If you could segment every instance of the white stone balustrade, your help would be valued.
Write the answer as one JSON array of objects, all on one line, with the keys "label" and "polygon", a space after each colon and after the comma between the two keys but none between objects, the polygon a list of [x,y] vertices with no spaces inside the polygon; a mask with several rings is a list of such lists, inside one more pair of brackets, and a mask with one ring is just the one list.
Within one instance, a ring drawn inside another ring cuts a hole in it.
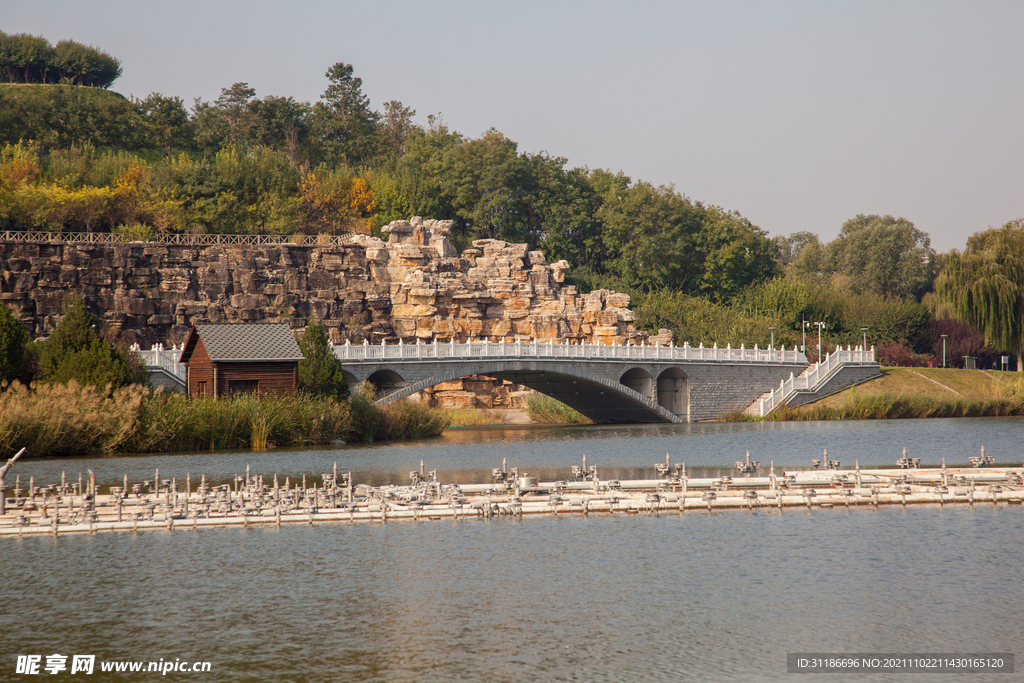
[{"label": "white stone balustrade", "polygon": [[687,343],[682,346],[654,346],[638,345],[618,346],[530,341],[449,343],[378,345],[365,342],[360,345],[345,344],[333,346],[335,355],[343,361],[382,360],[394,359],[403,361],[453,359],[496,358],[560,358],[592,360],[664,360],[768,363],[807,363],[804,354],[798,350],[750,348],[692,346]]},{"label": "white stone balustrade", "polygon": [[131,346],[131,350],[139,354],[149,367],[159,367],[184,381],[186,374],[184,365],[178,361],[184,346],[173,345],[171,349],[165,349],[162,343],[157,343],[152,349],[143,350],[136,344]]}]

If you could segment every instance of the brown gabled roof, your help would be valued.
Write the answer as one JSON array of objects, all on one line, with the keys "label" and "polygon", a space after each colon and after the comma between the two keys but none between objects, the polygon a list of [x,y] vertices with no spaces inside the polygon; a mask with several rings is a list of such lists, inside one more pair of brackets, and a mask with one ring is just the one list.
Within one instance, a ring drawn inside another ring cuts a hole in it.
[{"label": "brown gabled roof", "polygon": [[287,323],[239,323],[217,324],[194,324],[182,352],[180,362],[188,362],[195,348],[197,340],[201,337],[206,350],[213,362],[253,361],[296,361],[303,360],[303,355]]}]

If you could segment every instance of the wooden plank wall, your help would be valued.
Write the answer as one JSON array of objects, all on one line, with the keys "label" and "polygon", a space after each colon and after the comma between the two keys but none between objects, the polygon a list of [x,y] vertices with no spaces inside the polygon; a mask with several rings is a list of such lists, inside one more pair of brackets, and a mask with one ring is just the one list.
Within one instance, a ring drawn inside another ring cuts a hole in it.
[{"label": "wooden plank wall", "polygon": [[198,338],[192,355],[187,365],[188,369],[188,395],[194,397],[201,397],[198,391],[198,383],[202,381],[206,382],[208,395],[212,397],[214,375],[212,362],[201,338]]},{"label": "wooden plank wall", "polygon": [[230,380],[259,380],[260,395],[271,393],[289,396],[295,396],[297,392],[297,361],[291,361],[272,362],[217,363],[218,396],[227,396]]}]

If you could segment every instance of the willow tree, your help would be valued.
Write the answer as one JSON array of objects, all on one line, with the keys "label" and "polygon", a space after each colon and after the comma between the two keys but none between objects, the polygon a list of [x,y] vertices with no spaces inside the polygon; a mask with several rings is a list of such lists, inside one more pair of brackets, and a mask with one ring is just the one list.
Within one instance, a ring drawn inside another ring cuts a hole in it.
[{"label": "willow tree", "polygon": [[1018,219],[1003,226],[971,235],[964,252],[952,251],[936,282],[936,292],[951,308],[955,316],[976,326],[983,332],[987,344],[1000,348],[1013,349],[1017,356],[1017,370],[1024,373],[1024,219]]}]

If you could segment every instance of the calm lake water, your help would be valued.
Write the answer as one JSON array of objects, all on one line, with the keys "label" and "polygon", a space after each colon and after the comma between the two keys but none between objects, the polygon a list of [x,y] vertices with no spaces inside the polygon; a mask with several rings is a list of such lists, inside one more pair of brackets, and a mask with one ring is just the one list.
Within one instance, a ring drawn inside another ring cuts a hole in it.
[{"label": "calm lake water", "polygon": [[[244,681],[768,681],[787,679],[786,652],[1016,652],[1018,674],[923,675],[926,681],[1021,681],[1024,634],[1024,508],[980,506],[702,513],[381,523],[12,539],[0,543],[0,680],[33,680],[13,674],[17,654],[96,654],[98,660],[209,660],[212,674],[168,674],[169,678]],[[12,471],[46,484],[91,468],[102,483],[152,478],[154,469],[181,482],[187,472],[227,480],[250,463],[253,473],[298,477],[328,472],[335,461],[357,481],[404,482],[421,459],[445,481],[484,481],[505,456],[510,466],[563,478],[584,453],[604,476],[645,476],[666,454],[699,470],[726,471],[750,449],[752,459],[788,468],[805,467],[825,449],[844,465],[892,465],[903,448],[926,463],[964,464],[982,446],[1001,463],[1020,465],[1024,452],[1024,419],[989,419],[454,430],[441,439],[395,446],[20,462]],[[922,680],[921,676],[803,674],[797,680]]]}]

